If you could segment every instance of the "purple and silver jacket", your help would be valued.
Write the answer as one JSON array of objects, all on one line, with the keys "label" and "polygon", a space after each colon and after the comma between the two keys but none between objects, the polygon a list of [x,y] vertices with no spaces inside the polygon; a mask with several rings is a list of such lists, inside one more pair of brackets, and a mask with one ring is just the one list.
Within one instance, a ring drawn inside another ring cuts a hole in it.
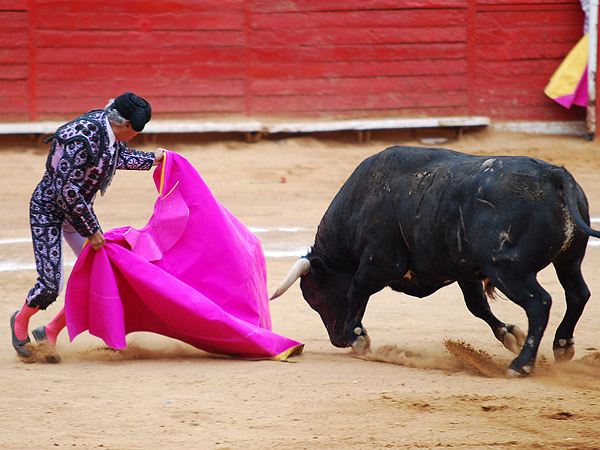
[{"label": "purple and silver jacket", "polygon": [[93,202],[98,190],[103,194],[112,179],[115,169],[142,170],[151,170],[155,159],[154,153],[144,152],[126,147],[124,142],[116,141],[114,146],[110,146],[106,115],[103,110],[93,110],[60,127],[52,137],[46,141],[53,140],[46,165],[46,171],[41,181],[34,191],[31,201],[31,214],[38,214],[56,223],[66,220],[83,236],[88,237],[101,228],[93,211]]}]

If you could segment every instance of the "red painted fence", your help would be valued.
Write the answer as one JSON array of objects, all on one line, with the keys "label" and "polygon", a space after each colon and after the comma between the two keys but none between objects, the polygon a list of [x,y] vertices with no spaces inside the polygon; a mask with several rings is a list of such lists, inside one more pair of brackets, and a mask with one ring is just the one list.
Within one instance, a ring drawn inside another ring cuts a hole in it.
[{"label": "red painted fence", "polygon": [[582,34],[584,16],[578,1],[538,0],[395,0],[255,0],[105,0],[98,2],[59,0],[0,0],[0,121],[55,120],[72,117],[92,108],[104,107],[109,98],[129,89],[149,99],[158,118],[277,117],[335,118],[380,117],[415,117],[465,115],[484,115],[503,120],[583,120],[585,108],[563,109],[545,96],[543,90],[553,72]]}]

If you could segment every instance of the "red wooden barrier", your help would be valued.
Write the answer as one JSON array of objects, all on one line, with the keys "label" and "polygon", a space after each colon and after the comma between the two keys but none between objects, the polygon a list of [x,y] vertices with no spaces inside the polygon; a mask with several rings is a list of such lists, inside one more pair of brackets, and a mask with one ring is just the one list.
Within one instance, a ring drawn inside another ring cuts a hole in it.
[{"label": "red wooden barrier", "polygon": [[577,0],[410,0],[401,2],[389,0],[299,0],[282,2],[269,0],[141,0],[89,2],[66,0],[0,0],[0,121],[58,120],[72,117],[88,109],[104,107],[109,98],[130,89],[150,100],[156,118],[277,117],[344,118],[371,117],[417,117],[459,115],[486,115],[499,120],[583,120],[584,108],[563,109],[545,96],[543,90],[553,72],[581,36],[584,17]]}]

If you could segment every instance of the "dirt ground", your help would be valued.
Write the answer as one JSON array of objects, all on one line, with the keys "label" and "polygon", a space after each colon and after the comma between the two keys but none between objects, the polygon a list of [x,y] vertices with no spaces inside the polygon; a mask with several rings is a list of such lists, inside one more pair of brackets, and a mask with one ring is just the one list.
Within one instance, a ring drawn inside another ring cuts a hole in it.
[{"label": "dirt ground", "polygon": [[[583,272],[593,295],[576,330],[576,354],[572,363],[554,364],[551,347],[553,334],[564,313],[564,294],[552,269],[544,269],[538,278],[554,299],[550,322],[541,346],[536,374],[526,379],[507,379],[502,375],[513,357],[493,336],[486,324],[470,315],[457,287],[452,285],[423,300],[385,290],[372,297],[363,322],[371,335],[373,353],[362,359],[331,345],[319,316],[306,305],[296,284],[281,298],[271,303],[274,331],[305,343],[305,353],[288,361],[243,361],[204,353],[182,343],[146,333],[128,335],[128,348],[120,352],[109,349],[98,339],[86,333],[70,343],[66,331],[58,339],[61,364],[23,364],[10,345],[9,316],[20,307],[35,278],[28,225],[28,200],[44,169],[46,148],[25,137],[0,142],[0,314],[5,324],[0,329],[0,408],[2,420],[1,449],[81,448],[86,449],[382,449],[450,448],[469,449],[600,449],[600,301],[599,246],[589,246]],[[239,136],[139,139],[136,147],[152,151],[157,145],[179,152],[194,164],[218,199],[246,225],[269,231],[260,234],[265,250],[309,248],[322,215],[339,188],[360,161],[392,144],[419,144],[423,134],[389,132],[372,135],[370,143],[359,143],[355,134],[283,137],[248,144]],[[600,145],[577,137],[527,135],[484,130],[468,132],[442,146],[471,153],[528,155],[566,166],[587,192],[592,217],[600,217]],[[141,228],[151,215],[156,193],[149,172],[119,172],[105,197],[96,199],[96,211],[104,229],[128,225]],[[273,292],[296,258],[267,256],[269,292]],[[500,298],[491,305],[498,317],[526,329],[525,315],[518,306]],[[47,323],[64,303],[64,293],[54,305],[32,318],[31,328]],[[448,352],[445,344],[458,346],[459,357]]]}]

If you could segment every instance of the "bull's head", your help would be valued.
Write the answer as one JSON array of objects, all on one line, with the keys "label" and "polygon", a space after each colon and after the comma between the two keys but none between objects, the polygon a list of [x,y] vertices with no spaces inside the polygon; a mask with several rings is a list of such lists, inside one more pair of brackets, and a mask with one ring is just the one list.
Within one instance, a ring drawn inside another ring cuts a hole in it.
[{"label": "bull's head", "polygon": [[[349,347],[352,343],[346,329],[346,320],[349,307],[348,290],[352,281],[352,275],[346,271],[339,271],[329,268],[320,257],[309,255],[298,260],[291,269],[281,285],[271,297],[271,300],[281,296],[300,277],[300,285],[303,296],[313,310],[318,312],[327,330],[331,343],[337,347]],[[359,336],[355,335],[354,340]]]}]

